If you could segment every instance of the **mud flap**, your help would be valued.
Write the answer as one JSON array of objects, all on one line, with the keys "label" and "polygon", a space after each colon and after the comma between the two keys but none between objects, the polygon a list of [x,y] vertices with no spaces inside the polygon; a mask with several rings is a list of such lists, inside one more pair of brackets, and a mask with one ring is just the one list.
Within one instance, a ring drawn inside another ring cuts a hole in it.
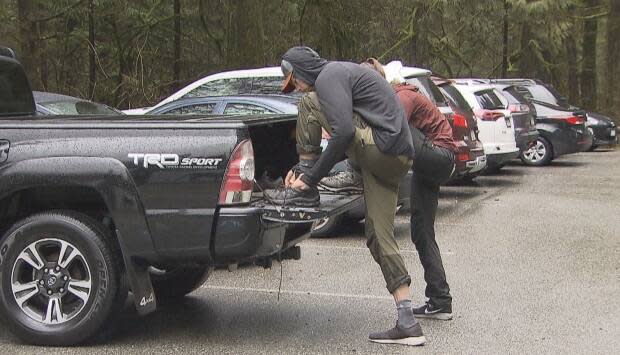
[{"label": "mud flap", "polygon": [[253,206],[258,207],[262,209],[262,218],[269,221],[292,223],[306,223],[341,214],[354,207],[359,203],[363,196],[360,194],[341,194],[321,192],[319,207],[311,207],[285,206],[271,204],[266,200],[262,199],[253,203]]},{"label": "mud flap", "polygon": [[[157,300],[153,289],[149,271],[147,265],[134,258],[128,253],[123,251],[128,250],[128,249],[124,243],[125,238],[118,238],[122,252],[124,261],[126,274],[129,285],[134,297],[134,304],[139,315],[143,316],[155,311],[157,307]],[[117,235],[120,235],[120,231],[117,230]]]}]

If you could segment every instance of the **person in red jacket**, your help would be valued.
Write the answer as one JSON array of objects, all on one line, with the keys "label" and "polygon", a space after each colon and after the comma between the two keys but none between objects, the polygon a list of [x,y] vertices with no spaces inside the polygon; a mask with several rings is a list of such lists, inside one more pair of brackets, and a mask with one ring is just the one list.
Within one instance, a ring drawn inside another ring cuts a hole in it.
[{"label": "person in red jacket", "polygon": [[[452,300],[443,265],[439,248],[436,241],[434,223],[437,210],[440,185],[448,181],[455,168],[455,153],[459,150],[453,138],[452,129],[448,121],[432,101],[422,94],[416,86],[410,85],[397,73],[388,73],[393,77],[390,81],[403,107],[411,128],[415,152],[411,182],[411,238],[418,252],[421,263],[424,269],[426,303],[413,309],[415,317],[447,320],[452,319]],[[383,67],[376,59],[370,58],[361,65],[373,68],[386,77]]]}]

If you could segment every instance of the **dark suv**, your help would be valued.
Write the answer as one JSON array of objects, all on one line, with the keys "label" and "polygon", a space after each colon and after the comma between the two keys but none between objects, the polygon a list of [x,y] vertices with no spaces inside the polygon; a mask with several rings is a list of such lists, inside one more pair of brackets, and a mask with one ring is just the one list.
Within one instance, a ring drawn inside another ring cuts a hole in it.
[{"label": "dark suv", "polygon": [[[546,103],[560,107],[564,110],[580,111],[581,109],[568,103],[568,100],[559,93],[552,85],[544,83],[540,80],[524,79],[496,79],[495,82],[510,85],[515,85],[521,88],[521,92],[527,99],[531,98]],[[595,149],[601,145],[618,145],[617,126],[612,118],[593,112],[586,111],[585,114],[587,119],[586,126],[589,132],[593,137],[592,144],[588,147],[590,151]]]}]

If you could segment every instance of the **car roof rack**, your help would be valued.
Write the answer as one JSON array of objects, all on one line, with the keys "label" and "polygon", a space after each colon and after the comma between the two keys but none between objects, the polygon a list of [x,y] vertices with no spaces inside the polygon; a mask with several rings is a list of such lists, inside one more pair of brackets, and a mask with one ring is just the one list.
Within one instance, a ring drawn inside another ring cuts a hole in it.
[{"label": "car roof rack", "polygon": [[16,59],[16,57],[15,53],[11,48],[3,46],[0,46],[0,56],[3,56],[11,58]]}]

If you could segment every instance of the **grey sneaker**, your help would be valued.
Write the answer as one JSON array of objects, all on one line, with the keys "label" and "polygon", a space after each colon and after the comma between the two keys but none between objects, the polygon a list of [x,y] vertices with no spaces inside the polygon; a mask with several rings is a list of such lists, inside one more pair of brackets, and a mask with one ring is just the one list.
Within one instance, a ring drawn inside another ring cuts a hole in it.
[{"label": "grey sneaker", "polygon": [[417,318],[425,318],[441,320],[451,320],[453,317],[452,312],[451,305],[441,306],[434,306],[431,302],[427,302],[423,305],[418,307],[414,307],[413,310],[414,316]]},{"label": "grey sneaker", "polygon": [[424,345],[426,341],[419,323],[416,324],[409,328],[403,328],[399,326],[398,321],[396,326],[386,331],[373,333],[369,334],[369,340],[376,343],[389,344],[397,344],[415,346]]},{"label": "grey sneaker", "polygon": [[346,192],[363,193],[363,183],[362,176],[355,171],[347,170],[326,177],[321,180],[319,184],[319,188],[330,191],[335,192]]},{"label": "grey sneaker", "polygon": [[312,207],[318,206],[320,201],[320,195],[316,187],[311,187],[305,190],[299,190],[288,187],[282,188],[269,190],[265,190],[264,195],[269,201],[275,204],[289,206]]}]

